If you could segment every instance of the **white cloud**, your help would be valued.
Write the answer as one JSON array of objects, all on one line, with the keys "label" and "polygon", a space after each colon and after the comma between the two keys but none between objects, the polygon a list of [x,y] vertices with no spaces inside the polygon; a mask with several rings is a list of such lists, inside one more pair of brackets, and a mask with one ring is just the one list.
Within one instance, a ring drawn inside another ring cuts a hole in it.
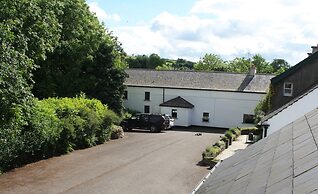
[{"label": "white cloud", "polygon": [[311,0],[269,0],[265,1],[245,0],[198,0],[186,16],[178,16],[165,12],[158,15],[150,21],[147,25],[134,27],[134,26],[118,28],[114,29],[114,34],[118,36],[128,54],[145,54],[156,53],[163,57],[182,58],[197,60],[206,53],[212,53],[221,55],[225,59],[232,59],[235,57],[247,57],[248,52],[254,54],[259,53],[269,60],[276,58],[284,58],[293,65],[306,57],[306,53],[310,51],[310,46],[318,43],[318,23],[316,19],[316,7],[312,4]]},{"label": "white cloud", "polygon": [[88,3],[90,11],[94,13],[95,13],[99,20],[105,22],[107,20],[112,20],[118,22],[121,20],[120,16],[117,14],[108,14],[101,8],[97,2],[92,2]]}]

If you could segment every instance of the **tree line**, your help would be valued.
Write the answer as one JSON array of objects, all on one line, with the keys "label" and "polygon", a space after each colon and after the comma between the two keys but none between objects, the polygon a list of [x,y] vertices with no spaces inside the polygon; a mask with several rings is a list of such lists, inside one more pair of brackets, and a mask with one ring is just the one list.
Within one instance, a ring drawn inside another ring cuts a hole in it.
[{"label": "tree line", "polygon": [[[104,25],[100,23],[95,15],[90,12],[85,0],[0,0],[0,116],[0,172],[26,162],[71,150],[78,147],[91,146],[105,139],[109,130],[110,125],[114,122],[112,110],[119,114],[122,112],[122,98],[124,91],[124,81],[127,75],[123,69],[127,67],[126,55],[116,37],[106,30]],[[75,96],[83,96],[82,92],[86,94],[85,98],[95,98],[103,102],[103,106],[97,102],[79,99]],[[71,97],[60,100],[45,100],[54,97],[60,98]]]},{"label": "tree line", "polygon": [[127,61],[130,68],[141,68],[161,70],[186,70],[209,71],[215,71],[230,72],[245,73],[249,71],[251,65],[255,65],[258,73],[279,74],[287,70],[290,66],[286,60],[282,59],[275,59],[270,62],[268,61],[259,54],[255,54],[250,58],[241,57],[237,57],[231,60],[227,61],[223,59],[218,55],[214,54],[205,54],[198,62],[194,62],[183,59],[180,58],[176,60],[161,58],[156,54],[152,54],[148,56],[144,55],[129,56]]}]

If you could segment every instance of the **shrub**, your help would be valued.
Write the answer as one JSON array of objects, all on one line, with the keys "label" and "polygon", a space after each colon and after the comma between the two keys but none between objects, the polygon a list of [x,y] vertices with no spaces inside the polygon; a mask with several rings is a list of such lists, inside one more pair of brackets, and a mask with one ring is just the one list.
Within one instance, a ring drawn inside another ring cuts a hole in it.
[{"label": "shrub", "polygon": [[221,138],[221,141],[227,142],[228,141],[228,137],[224,136]]},{"label": "shrub", "polygon": [[228,130],[232,132],[231,133],[235,135],[237,138],[241,133],[241,131],[237,128],[231,128]]},{"label": "shrub", "polygon": [[225,138],[226,137],[229,139],[234,139],[235,137],[235,135],[229,130],[227,130],[225,134]]},{"label": "shrub", "polygon": [[98,100],[89,100],[82,96],[74,98],[51,98],[43,100],[34,100],[30,109],[21,120],[22,109],[17,109],[15,115],[11,118],[13,121],[1,126],[0,127],[0,172],[8,170],[33,161],[69,152],[75,149],[85,148],[93,146],[97,144],[103,143],[110,138],[112,125],[119,122],[119,118],[115,113],[110,110]]},{"label": "shrub", "polygon": [[213,145],[218,147],[222,150],[224,150],[226,146],[224,141],[221,140],[219,141]]},{"label": "shrub", "polygon": [[241,128],[241,134],[246,135],[250,134],[248,133],[254,133],[252,134],[258,135],[262,134],[262,130],[261,130],[256,127],[244,127],[246,128]]},{"label": "shrub", "polygon": [[86,99],[82,97],[77,97],[75,98],[60,98],[62,99],[52,98],[44,100],[43,99],[43,103],[47,103],[52,105],[55,109],[58,118],[61,120],[63,128],[60,141],[61,145],[60,152],[68,152],[74,149],[78,149],[90,147],[104,142],[110,138],[110,128],[113,123],[119,123],[119,117],[99,101],[94,99],[92,100]]},{"label": "shrub", "polygon": [[211,146],[207,147],[204,153],[205,157],[210,157],[215,158],[221,151],[221,149],[219,147],[215,146]]}]

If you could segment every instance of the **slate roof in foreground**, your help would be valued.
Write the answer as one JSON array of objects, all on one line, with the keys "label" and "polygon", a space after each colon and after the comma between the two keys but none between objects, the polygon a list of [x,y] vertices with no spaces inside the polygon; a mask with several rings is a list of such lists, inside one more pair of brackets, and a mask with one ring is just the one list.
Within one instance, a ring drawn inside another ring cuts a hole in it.
[{"label": "slate roof in foreground", "polygon": [[317,144],[318,140],[318,110],[317,108],[304,116],[282,128],[278,131],[250,146],[229,158],[223,161],[196,193],[198,194],[209,193],[214,193],[218,194],[229,193],[237,194],[244,193],[288,193],[301,194],[318,192],[318,148]]},{"label": "slate roof in foreground", "polygon": [[173,107],[186,108],[190,108],[190,109],[194,107],[195,106],[183,98],[179,96],[177,97],[172,99],[165,102],[161,104],[160,105],[160,106],[169,107]]},{"label": "slate roof in foreground", "polygon": [[159,87],[172,88],[195,89],[213,90],[228,91],[251,92],[261,93],[265,93],[268,88],[270,83],[270,79],[274,77],[273,75],[263,74],[257,74],[254,76],[250,76],[246,74],[235,73],[215,72],[207,72],[185,71],[160,71],[140,69],[127,69],[126,72],[130,77],[126,79],[125,84],[129,86]]}]

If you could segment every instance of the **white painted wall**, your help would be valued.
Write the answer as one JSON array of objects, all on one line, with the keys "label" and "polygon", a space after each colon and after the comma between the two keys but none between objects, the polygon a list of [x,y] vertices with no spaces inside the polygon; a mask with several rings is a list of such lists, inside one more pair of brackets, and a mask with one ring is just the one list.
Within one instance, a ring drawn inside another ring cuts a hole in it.
[{"label": "white painted wall", "polygon": [[[124,107],[141,112],[144,112],[144,106],[149,104],[150,108],[150,112],[153,113],[160,113],[160,109],[159,105],[164,102],[163,101],[163,89],[161,88],[153,88],[133,87],[127,87],[127,93],[128,99],[124,101]],[[150,99],[149,101],[145,101],[145,92],[150,92]]]},{"label": "white painted wall", "polygon": [[[222,127],[226,128],[240,126],[247,126],[241,122],[243,122],[243,114],[253,114],[255,107],[265,94],[232,92],[213,91],[197,90],[175,89],[167,89],[159,88],[127,87],[128,95],[128,100],[124,100],[124,106],[131,109],[143,112],[144,108],[144,105],[150,105],[150,111],[153,113],[158,113],[169,110],[160,109],[159,105],[163,102],[163,93],[165,93],[165,101],[172,99],[178,96],[180,96],[194,105],[194,107],[188,114],[184,113],[184,119],[180,120],[180,125],[187,126],[188,124],[193,125],[213,127]],[[203,122],[202,120],[203,112],[210,112],[210,117],[209,122]],[[148,90],[151,94],[151,101],[144,101],[144,92]],[[184,120],[188,115],[188,123]],[[168,114],[171,115],[171,110]]]},{"label": "white painted wall", "polygon": [[283,110],[276,115],[269,119],[267,122],[270,125],[267,131],[267,135],[269,135],[273,133],[288,124],[292,122],[301,117],[312,110],[318,107],[318,88],[317,88],[305,96]]},{"label": "white painted wall", "polygon": [[161,113],[164,114],[171,115],[172,108],[173,109],[177,109],[177,118],[174,118],[174,126],[181,126],[188,127],[192,125],[192,120],[193,110],[191,109],[186,108],[172,107],[161,107]]}]

